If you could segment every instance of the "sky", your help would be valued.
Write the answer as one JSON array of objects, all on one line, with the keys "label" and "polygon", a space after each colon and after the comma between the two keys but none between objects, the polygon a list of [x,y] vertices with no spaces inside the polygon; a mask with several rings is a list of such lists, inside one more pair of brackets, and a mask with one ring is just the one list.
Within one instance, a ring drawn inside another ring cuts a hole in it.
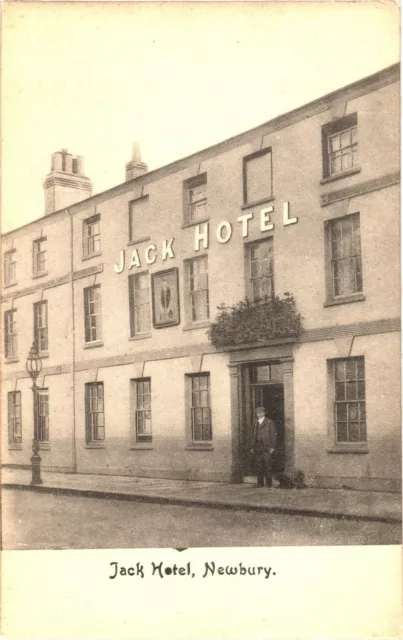
[{"label": "sky", "polygon": [[49,171],[51,154],[63,148],[85,157],[85,172],[92,182],[94,195],[125,180],[125,163],[130,160],[133,140],[140,141],[143,162],[152,170],[261,124],[278,115],[397,62],[399,58],[399,10],[394,2],[266,2],[246,2],[124,2],[120,3],[104,2],[3,2],[2,87],[2,227],[3,233],[41,217],[44,212],[43,180]]}]

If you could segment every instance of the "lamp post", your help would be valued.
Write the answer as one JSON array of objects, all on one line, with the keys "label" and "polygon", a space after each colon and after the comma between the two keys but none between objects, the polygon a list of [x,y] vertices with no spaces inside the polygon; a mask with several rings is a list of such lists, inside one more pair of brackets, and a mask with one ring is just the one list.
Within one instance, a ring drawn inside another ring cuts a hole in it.
[{"label": "lamp post", "polygon": [[26,363],[26,368],[32,380],[33,402],[33,441],[32,448],[33,454],[31,458],[32,468],[32,474],[31,485],[42,484],[40,464],[41,466],[41,458],[39,454],[38,421],[37,392],[38,387],[36,382],[42,368],[42,362],[39,356],[35,341],[30,350]]}]

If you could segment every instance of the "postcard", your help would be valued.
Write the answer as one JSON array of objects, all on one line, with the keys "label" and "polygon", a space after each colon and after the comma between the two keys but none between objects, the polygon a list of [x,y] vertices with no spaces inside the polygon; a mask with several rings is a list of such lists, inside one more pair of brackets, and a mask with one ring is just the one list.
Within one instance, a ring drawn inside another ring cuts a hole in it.
[{"label": "postcard", "polygon": [[400,637],[402,620],[401,558],[400,215],[400,84],[398,6],[391,2],[3,2],[2,154],[2,633],[5,639],[198,639]]}]

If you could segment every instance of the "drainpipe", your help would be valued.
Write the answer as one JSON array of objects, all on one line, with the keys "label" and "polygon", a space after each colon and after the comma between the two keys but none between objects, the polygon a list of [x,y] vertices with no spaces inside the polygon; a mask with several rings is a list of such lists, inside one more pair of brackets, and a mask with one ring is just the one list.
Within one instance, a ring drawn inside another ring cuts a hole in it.
[{"label": "drainpipe", "polygon": [[75,376],[76,354],[75,315],[75,298],[73,274],[74,272],[74,253],[73,230],[73,218],[70,210],[67,208],[67,213],[70,218],[70,274],[71,296],[72,327],[72,391],[73,395],[72,399],[73,407],[73,465],[74,473],[77,473],[77,462],[76,439],[76,410],[75,395],[76,389]]}]

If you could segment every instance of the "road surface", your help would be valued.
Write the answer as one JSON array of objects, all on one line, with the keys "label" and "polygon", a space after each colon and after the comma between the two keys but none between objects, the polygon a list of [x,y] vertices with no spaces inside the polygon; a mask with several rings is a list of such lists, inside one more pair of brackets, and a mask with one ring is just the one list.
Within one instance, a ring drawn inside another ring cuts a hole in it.
[{"label": "road surface", "polygon": [[342,520],[304,516],[282,515],[251,511],[241,511],[188,506],[134,502],[87,497],[44,494],[28,491],[4,489],[2,495],[3,549],[65,549],[167,547],[173,548],[188,547],[230,546],[234,547],[253,546],[401,544],[401,528],[399,524],[391,524]]}]

